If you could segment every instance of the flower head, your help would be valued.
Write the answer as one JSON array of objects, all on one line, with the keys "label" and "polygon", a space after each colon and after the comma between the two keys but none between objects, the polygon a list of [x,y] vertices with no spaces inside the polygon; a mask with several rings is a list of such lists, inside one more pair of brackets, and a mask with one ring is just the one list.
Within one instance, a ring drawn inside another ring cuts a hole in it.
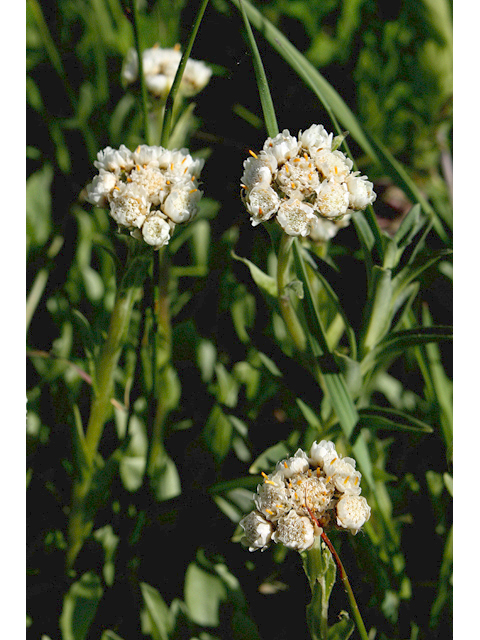
[{"label": "flower head", "polygon": [[348,225],[352,211],[364,209],[376,199],[372,183],[364,176],[359,176],[359,172],[352,172],[353,162],[338,149],[332,150],[333,134],[326,131],[322,125],[312,125],[309,129],[299,132],[297,138],[285,130],[273,138],[267,138],[260,153],[250,152],[251,156],[244,163],[244,171],[241,181],[244,202],[253,226],[274,218],[288,235],[310,237],[315,241],[324,242],[334,236],[340,228]]},{"label": "flower head", "polygon": [[135,238],[140,239],[157,249],[168,243],[176,224],[186,223],[196,215],[197,205],[202,193],[198,188],[198,181],[204,160],[192,159],[187,149],[175,150],[168,150],[158,146],[139,145],[133,152],[122,144],[118,150],[108,147],[98,153],[94,164],[99,171],[87,188],[87,200],[98,206],[109,206],[111,216],[121,228],[127,229]]},{"label": "flower head", "polygon": [[[143,50],[142,59],[143,71],[147,88],[152,95],[164,100],[169,92],[182,57],[179,47],[165,49],[156,46]],[[211,68],[202,61],[188,59],[183,74],[179,90],[183,96],[190,97],[201,91],[208,83],[212,74]],[[139,71],[138,56],[135,49],[130,49],[125,59],[122,70],[122,78],[125,84],[131,84],[137,80]]]},{"label": "flower head", "polygon": [[251,551],[258,549],[264,550],[271,542],[281,543],[294,550],[302,551],[311,547],[323,530],[333,525],[356,534],[370,516],[370,508],[365,498],[361,495],[360,483],[361,475],[356,469],[356,462],[352,458],[339,456],[333,442],[323,440],[312,444],[309,454],[300,449],[291,457],[278,462],[273,473],[269,474],[262,473],[265,482],[258,486],[254,499],[256,509],[244,517],[240,523],[244,531],[244,537]]}]

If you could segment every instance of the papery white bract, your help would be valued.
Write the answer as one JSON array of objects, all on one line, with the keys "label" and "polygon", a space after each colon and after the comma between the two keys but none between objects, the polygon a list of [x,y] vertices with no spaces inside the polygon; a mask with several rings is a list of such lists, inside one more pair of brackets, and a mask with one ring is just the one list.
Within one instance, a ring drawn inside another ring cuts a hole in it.
[{"label": "papery white bract", "polygon": [[186,223],[196,215],[198,202],[203,194],[198,188],[198,180],[204,161],[192,158],[187,149],[175,150],[168,150],[158,146],[139,145],[133,152],[122,144],[118,150],[108,147],[98,153],[95,165],[99,171],[87,188],[87,200],[98,206],[109,206],[111,216],[121,228],[127,229],[135,237],[158,249],[168,243],[176,224]]},{"label": "papery white bract", "polygon": [[261,151],[257,154],[251,151],[251,156],[244,163],[244,170],[241,181],[243,199],[253,226],[275,218],[287,235],[309,237],[314,241],[324,242],[333,237],[339,229],[348,225],[352,211],[364,209],[376,199],[372,183],[364,176],[359,177],[359,172],[352,172],[353,162],[338,149],[332,150],[333,134],[326,131],[322,125],[314,125],[299,134],[296,138],[286,129],[273,138],[267,138]]}]

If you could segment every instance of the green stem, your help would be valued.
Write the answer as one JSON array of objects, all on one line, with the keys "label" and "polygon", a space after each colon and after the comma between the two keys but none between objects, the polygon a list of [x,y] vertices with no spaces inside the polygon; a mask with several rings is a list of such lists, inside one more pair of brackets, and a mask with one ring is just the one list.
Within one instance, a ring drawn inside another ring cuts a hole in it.
[{"label": "green stem", "polygon": [[282,233],[279,248],[277,262],[277,278],[278,300],[283,319],[294,342],[299,351],[305,351],[306,345],[306,340],[304,332],[292,305],[287,288],[288,282],[289,264],[291,255],[290,251],[293,241],[293,237],[285,233]]},{"label": "green stem", "polygon": [[133,26],[135,46],[137,53],[140,85],[141,89],[141,97],[143,117],[144,121],[145,139],[147,145],[152,145],[151,135],[149,122],[148,99],[148,94],[143,71],[143,54],[141,46],[138,26],[139,18],[139,13],[137,4],[137,0],[131,0],[131,4],[133,17]]},{"label": "green stem", "polygon": [[179,89],[183,74],[195,40],[202,19],[209,0],[203,0],[196,17],[194,25],[190,34],[189,40],[183,54],[171,88],[166,100],[161,140],[161,145],[168,149],[168,145],[173,117],[173,109],[175,98]]},{"label": "green stem", "polygon": [[129,322],[134,300],[134,289],[130,288],[118,293],[112,313],[107,339],[103,346],[97,369],[97,374],[95,384],[95,395],[93,400],[85,437],[89,464],[93,465],[107,415],[110,411],[113,386],[113,377],[118,361],[121,352],[124,334]]},{"label": "green stem", "polygon": [[312,593],[312,599],[307,608],[307,622],[312,638],[318,638],[322,640],[328,640],[328,614],[329,600],[335,580],[336,568],[330,554],[320,547],[320,538],[316,536],[314,546],[302,555],[305,572],[309,581]]},{"label": "green stem", "polygon": [[338,567],[340,579],[341,579],[348,596],[349,602],[357,628],[362,640],[369,640],[367,631],[362,618],[352,589],[344,567],[333,545],[325,532],[322,532],[321,536],[323,540],[328,547]]},{"label": "green stem", "polygon": [[72,492],[72,503],[69,520],[69,545],[66,558],[67,568],[72,568],[77,556],[92,528],[92,516],[87,516],[88,497],[96,470],[95,462],[105,423],[110,413],[114,382],[114,375],[122,349],[125,335],[130,319],[137,292],[146,275],[146,264],[150,254],[145,252],[143,247],[136,242],[128,256],[123,280],[117,291],[115,303],[112,312],[107,338],[102,347],[96,370],[94,382],[94,394],[85,435],[80,434],[80,443],[75,445],[81,449],[80,458],[81,462],[78,466]]},{"label": "green stem", "polygon": [[157,384],[153,387],[156,392],[157,404],[153,424],[147,468],[147,473],[152,476],[165,450],[163,441],[165,420],[168,411],[164,397],[165,393],[162,382],[162,378],[171,360],[172,337],[171,332],[170,304],[169,295],[170,257],[166,246],[159,250],[159,277],[158,290],[155,302],[155,316],[157,324],[155,366]]}]

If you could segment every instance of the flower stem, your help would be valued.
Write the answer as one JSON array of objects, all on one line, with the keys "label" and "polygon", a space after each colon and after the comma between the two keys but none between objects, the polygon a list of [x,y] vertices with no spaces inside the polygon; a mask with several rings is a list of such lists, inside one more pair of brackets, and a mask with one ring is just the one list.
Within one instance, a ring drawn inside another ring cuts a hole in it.
[{"label": "flower stem", "polygon": [[209,0],[203,0],[196,17],[195,22],[191,31],[188,43],[184,51],[172,85],[166,100],[161,140],[161,145],[167,149],[170,135],[173,116],[173,109],[175,98],[179,89],[183,74],[195,40],[202,19]]},{"label": "flower stem", "polygon": [[94,460],[102,434],[106,417],[111,405],[110,401],[113,389],[113,376],[121,352],[123,337],[129,322],[134,300],[134,291],[131,287],[118,293],[112,313],[107,339],[104,343],[98,365],[95,388],[96,392],[92,402],[90,416],[85,436],[89,464],[93,465]]},{"label": "flower stem", "polygon": [[316,536],[314,546],[301,555],[302,557],[305,571],[310,584],[312,595],[312,599],[307,608],[307,622],[312,638],[318,638],[321,640],[327,640],[328,636],[328,612],[329,600],[335,580],[336,570],[331,554],[320,546],[320,539]]},{"label": "flower stem", "polygon": [[283,318],[289,332],[297,347],[301,352],[305,351],[306,345],[306,340],[304,332],[292,305],[287,288],[288,282],[288,269],[291,255],[290,251],[293,241],[293,237],[282,232],[278,253],[277,262],[277,277],[278,299],[279,304]]},{"label": "flower stem", "polygon": [[96,370],[94,385],[94,394],[85,436],[81,433],[75,444],[77,451],[78,467],[72,490],[72,503],[69,520],[69,543],[66,559],[68,569],[72,568],[78,554],[91,530],[93,517],[91,504],[88,504],[88,498],[94,476],[97,470],[96,459],[105,423],[111,409],[111,401],[113,390],[113,378],[123,346],[124,338],[130,319],[137,292],[146,275],[146,265],[150,255],[143,252],[143,247],[134,246],[134,248],[128,255],[124,276],[118,289],[109,327],[107,338],[102,347]]},{"label": "flower stem", "polygon": [[159,250],[159,273],[158,288],[154,308],[157,328],[156,341],[155,367],[157,384],[155,385],[157,404],[154,418],[148,458],[147,471],[150,476],[154,474],[158,462],[164,452],[163,436],[165,419],[168,412],[165,401],[165,390],[161,380],[171,359],[171,326],[169,293],[170,257],[166,246]]},{"label": "flower stem", "polygon": [[369,640],[367,631],[362,618],[352,589],[344,567],[333,545],[325,532],[322,532],[321,536],[323,540],[328,547],[337,565],[339,572],[339,576],[342,581],[347,594],[355,622],[359,633],[362,640]]}]

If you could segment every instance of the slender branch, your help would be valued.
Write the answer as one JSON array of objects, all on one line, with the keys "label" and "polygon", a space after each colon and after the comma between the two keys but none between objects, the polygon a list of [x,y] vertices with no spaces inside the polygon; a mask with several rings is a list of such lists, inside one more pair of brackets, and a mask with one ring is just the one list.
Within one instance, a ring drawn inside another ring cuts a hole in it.
[{"label": "slender branch", "polygon": [[171,360],[171,327],[169,294],[170,258],[167,245],[159,250],[159,272],[158,289],[155,301],[155,316],[157,328],[156,341],[155,367],[157,384],[154,386],[157,404],[153,424],[151,440],[149,444],[147,471],[151,476],[154,472],[159,459],[164,451],[163,439],[165,419],[168,412],[165,405],[165,392],[162,386],[162,375]]},{"label": "slender branch", "polygon": [[362,640],[369,640],[367,631],[362,618],[352,589],[344,567],[333,545],[324,530],[321,534],[322,539],[325,543],[331,552],[339,571],[339,576],[342,581],[348,597],[350,605],[356,625]]},{"label": "slender branch", "polygon": [[72,491],[72,504],[69,519],[69,544],[66,556],[67,569],[71,569],[80,550],[93,525],[92,521],[93,517],[87,515],[88,498],[96,470],[95,461],[106,421],[111,410],[113,386],[113,378],[122,349],[124,338],[130,319],[137,291],[145,279],[147,262],[151,254],[144,249],[142,245],[133,244],[128,256],[124,277],[118,289],[115,303],[112,313],[107,338],[102,347],[99,360],[95,369],[94,390],[89,419],[85,435],[79,433],[80,441],[76,445],[81,463],[77,469]]},{"label": "slender branch", "polygon": [[190,36],[189,40],[183,54],[172,85],[166,100],[161,140],[161,145],[167,149],[170,135],[171,127],[173,116],[173,109],[175,98],[178,92],[184,71],[189,57],[203,16],[209,0],[203,0],[195,20]]},{"label": "slender branch", "polygon": [[290,299],[288,290],[286,288],[288,284],[288,268],[291,254],[290,249],[294,238],[285,233],[282,233],[278,254],[277,265],[277,278],[278,300],[282,315],[287,328],[299,351],[305,351],[306,345],[306,341],[305,334],[294,310]]}]

